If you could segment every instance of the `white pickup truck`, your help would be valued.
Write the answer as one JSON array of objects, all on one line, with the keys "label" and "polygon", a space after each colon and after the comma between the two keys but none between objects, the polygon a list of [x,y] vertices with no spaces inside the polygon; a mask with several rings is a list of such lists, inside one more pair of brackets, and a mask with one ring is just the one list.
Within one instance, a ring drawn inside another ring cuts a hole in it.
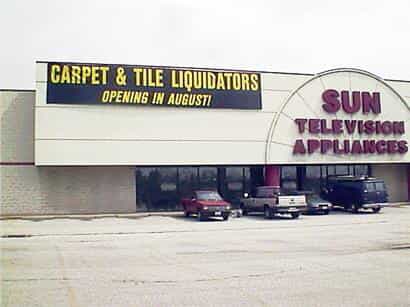
[{"label": "white pickup truck", "polygon": [[307,209],[306,199],[305,195],[296,194],[292,195],[294,193],[281,193],[277,187],[269,186],[256,187],[256,192],[255,197],[246,197],[241,199],[240,207],[244,216],[251,212],[264,212],[265,218],[270,219],[276,215],[283,214],[290,215],[294,219],[298,218],[301,213]]}]

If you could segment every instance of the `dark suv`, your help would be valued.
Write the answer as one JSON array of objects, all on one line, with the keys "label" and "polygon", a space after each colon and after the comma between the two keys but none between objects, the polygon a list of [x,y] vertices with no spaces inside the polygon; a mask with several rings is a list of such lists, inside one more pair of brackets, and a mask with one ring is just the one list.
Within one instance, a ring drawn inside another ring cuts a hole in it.
[{"label": "dark suv", "polygon": [[388,199],[388,195],[384,181],[381,179],[364,176],[329,176],[325,187],[322,191],[322,197],[330,202],[334,205],[343,207],[347,210],[351,210],[355,213],[359,211],[359,209],[371,209],[376,213],[380,211],[381,207],[387,203]]}]

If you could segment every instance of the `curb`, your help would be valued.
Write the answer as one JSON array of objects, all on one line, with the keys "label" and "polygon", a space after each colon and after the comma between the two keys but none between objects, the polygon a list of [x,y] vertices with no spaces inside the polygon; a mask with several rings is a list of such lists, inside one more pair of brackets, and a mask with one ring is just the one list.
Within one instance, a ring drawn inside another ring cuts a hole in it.
[{"label": "curb", "polygon": [[177,212],[173,211],[171,212],[154,212],[136,213],[102,214],[76,214],[42,215],[33,215],[11,216],[0,216],[0,221],[15,220],[21,220],[38,221],[58,219],[67,219],[88,220],[108,218],[119,218],[138,219],[153,216],[163,216],[165,217],[182,215],[183,214],[182,210]]},{"label": "curb", "polygon": [[[154,216],[161,216],[166,217],[183,215],[183,211],[169,211],[167,212],[152,212],[130,213],[122,213],[100,214],[70,214],[48,215],[33,215],[11,216],[0,216],[0,221],[17,220],[40,221],[46,220],[61,219],[71,219],[82,220],[87,221],[95,219],[112,218],[116,218],[139,219]],[[397,208],[410,207],[410,202],[399,202],[397,203],[391,203],[385,206],[386,207]],[[237,210],[232,210],[232,217],[240,217],[241,213]]]}]

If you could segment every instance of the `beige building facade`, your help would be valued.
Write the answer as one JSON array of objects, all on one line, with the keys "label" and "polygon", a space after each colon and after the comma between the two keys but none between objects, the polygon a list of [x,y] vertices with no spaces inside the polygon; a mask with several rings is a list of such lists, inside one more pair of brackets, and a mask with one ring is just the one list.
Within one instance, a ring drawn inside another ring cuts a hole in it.
[{"label": "beige building facade", "polygon": [[[109,84],[88,84],[81,84],[82,78],[67,77],[66,84],[61,84],[62,75],[51,75],[51,63],[37,63],[36,91],[0,90],[1,134],[0,170],[1,190],[1,215],[134,212],[178,209],[178,200],[185,192],[195,187],[210,186],[219,189],[226,198],[236,198],[254,185],[261,184],[269,166],[277,166],[280,184],[301,188],[312,187],[319,189],[326,176],[334,174],[365,174],[384,178],[392,201],[408,201],[410,188],[410,155],[408,151],[410,111],[410,82],[386,80],[367,72],[354,69],[337,69],[313,75],[257,72],[238,72],[245,87],[235,92],[231,89],[204,90],[200,92],[229,100],[231,95],[235,98],[229,107],[216,108],[139,105],[125,105],[121,103],[94,103],[88,94],[98,88],[113,91]],[[234,107],[235,99],[239,101],[243,98],[245,103],[259,98],[260,108]],[[206,76],[204,72],[234,74],[231,70],[200,70]],[[245,83],[254,77],[259,83],[251,97],[252,83]],[[73,102],[63,100],[78,92],[81,100]],[[59,68],[76,66],[81,67],[86,64],[59,63]],[[163,68],[171,73],[196,69]],[[108,65],[106,71],[115,71],[124,67]],[[100,82],[104,81],[100,70]]]}]

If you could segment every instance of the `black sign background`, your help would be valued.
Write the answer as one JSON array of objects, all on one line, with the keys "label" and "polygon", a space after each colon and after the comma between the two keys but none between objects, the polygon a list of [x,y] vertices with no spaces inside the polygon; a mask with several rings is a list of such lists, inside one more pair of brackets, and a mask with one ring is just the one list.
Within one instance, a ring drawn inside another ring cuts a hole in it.
[{"label": "black sign background", "polygon": [[[165,94],[164,100],[168,102],[168,98],[172,93],[212,95],[212,101],[210,106],[194,106],[196,108],[218,108],[241,109],[261,109],[261,79],[259,73],[235,71],[211,70],[207,70],[151,66],[127,65],[109,64],[84,64],[74,63],[48,62],[47,104],[71,104],[86,105],[90,104],[109,105],[119,104],[122,105],[137,105],[167,107],[175,107],[174,105],[162,104],[154,104],[150,102],[146,104],[118,103],[115,102],[105,103],[100,100],[103,92],[108,90],[121,91],[140,91],[149,92],[151,97],[154,92],[161,92]],[[185,88],[175,88],[171,86],[171,70],[184,71],[206,71],[216,73],[226,72],[252,75],[257,75],[257,90],[236,90],[192,89],[189,91]],[[109,66],[107,85],[51,83],[51,67],[53,64],[73,66]],[[136,86],[135,83],[133,68],[163,69],[163,87]],[[127,84],[120,86],[116,84],[115,80],[117,68],[124,68],[127,79]],[[192,109],[193,106],[184,106]]]}]

